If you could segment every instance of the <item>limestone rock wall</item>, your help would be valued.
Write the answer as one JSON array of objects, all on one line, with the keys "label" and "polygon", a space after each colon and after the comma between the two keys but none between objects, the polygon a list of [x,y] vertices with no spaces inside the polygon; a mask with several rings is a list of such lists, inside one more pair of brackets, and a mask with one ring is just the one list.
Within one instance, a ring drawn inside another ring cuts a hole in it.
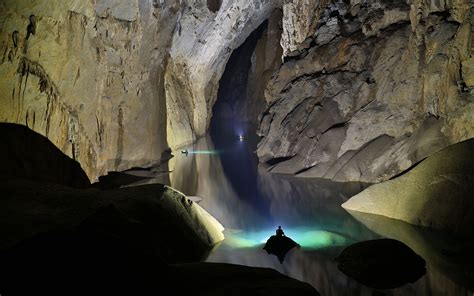
[{"label": "limestone rock wall", "polygon": [[180,3],[176,1],[134,0],[127,1],[109,0],[57,0],[53,1],[35,0],[30,1],[6,0],[0,2],[0,114],[0,121],[21,123],[46,136],[66,154],[78,161],[91,180],[112,170],[121,170],[136,166],[148,165],[160,160],[161,154],[166,147],[166,116],[163,73],[166,66],[165,60],[176,23],[177,13]]},{"label": "limestone rock wall", "polygon": [[252,127],[258,125],[258,119],[265,109],[265,102],[264,91],[274,72],[280,67],[281,63],[282,49],[279,44],[282,31],[282,11],[276,8],[272,13],[268,20],[267,28],[265,29],[257,43],[251,58],[251,65],[248,77],[246,99],[236,108],[239,118],[251,123]]},{"label": "limestone rock wall", "polygon": [[[257,151],[260,160],[270,165],[270,171],[295,174],[306,177],[319,177],[342,181],[355,181],[378,182],[394,176],[420,160],[450,144],[474,137],[474,93],[472,60],[474,56],[474,9],[468,0],[439,2],[433,1],[319,1],[289,0],[284,3],[282,44],[285,62],[273,77],[265,91],[267,107],[260,122],[259,134],[263,137]],[[303,6],[310,10],[299,13]]]},{"label": "limestone rock wall", "polygon": [[174,34],[165,76],[166,86],[166,92],[168,143],[173,149],[190,143],[207,131],[212,115],[212,108],[216,100],[219,82],[232,51],[243,43],[250,33],[269,17],[273,10],[280,6],[280,1],[270,0],[223,0],[218,11],[210,10],[205,0],[187,1],[178,15],[178,27]]}]

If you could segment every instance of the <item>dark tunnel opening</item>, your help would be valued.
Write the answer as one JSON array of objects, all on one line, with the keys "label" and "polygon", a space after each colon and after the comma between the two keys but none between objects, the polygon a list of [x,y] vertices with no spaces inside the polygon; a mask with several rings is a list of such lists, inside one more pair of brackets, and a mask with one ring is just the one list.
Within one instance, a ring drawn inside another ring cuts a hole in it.
[{"label": "dark tunnel opening", "polygon": [[216,102],[213,108],[213,115],[210,126],[210,136],[216,149],[225,152],[225,156],[221,156],[224,171],[237,194],[255,202],[257,195],[257,167],[258,161],[255,152],[258,139],[256,132],[258,114],[263,108],[265,103],[263,98],[259,99],[253,95],[249,95],[249,76],[252,66],[252,56],[260,39],[267,27],[267,20],[254,30],[241,46],[233,51],[228,61],[224,72],[220,80],[218,93]]},{"label": "dark tunnel opening", "polygon": [[249,138],[253,137],[256,133],[256,125],[258,114],[264,104],[264,100],[257,100],[248,93],[249,72],[251,71],[252,63],[252,55],[254,52],[258,41],[267,27],[269,21],[264,21],[257,29],[252,32],[242,45],[233,51],[228,61],[224,72],[219,82],[219,88],[216,102],[213,108],[213,115],[211,120],[210,129],[213,140],[218,140],[222,137],[216,135],[226,135],[226,138],[232,137],[235,139],[241,136]]}]

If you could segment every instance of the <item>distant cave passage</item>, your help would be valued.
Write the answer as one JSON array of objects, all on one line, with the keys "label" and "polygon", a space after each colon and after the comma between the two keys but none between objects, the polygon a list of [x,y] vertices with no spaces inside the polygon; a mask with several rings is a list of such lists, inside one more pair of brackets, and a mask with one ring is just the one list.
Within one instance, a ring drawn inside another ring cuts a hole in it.
[{"label": "distant cave passage", "polygon": [[213,115],[211,119],[210,131],[213,138],[217,135],[220,136],[224,134],[234,136],[250,134],[255,134],[258,114],[262,107],[265,101],[256,100],[249,88],[252,82],[248,80],[252,65],[252,56],[254,52],[258,41],[267,27],[269,21],[264,21],[257,29],[252,32],[242,45],[233,51],[228,61],[224,72],[220,80],[218,93],[216,102],[213,108]]},{"label": "distant cave passage", "polygon": [[219,11],[220,8],[222,4],[222,0],[207,0],[207,6],[210,11],[215,12]]}]

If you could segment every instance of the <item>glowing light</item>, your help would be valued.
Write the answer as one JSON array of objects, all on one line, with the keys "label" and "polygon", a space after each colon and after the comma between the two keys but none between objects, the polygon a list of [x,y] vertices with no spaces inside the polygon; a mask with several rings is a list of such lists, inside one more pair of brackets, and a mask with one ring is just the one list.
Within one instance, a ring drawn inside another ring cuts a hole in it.
[{"label": "glowing light", "polygon": [[[318,249],[333,246],[343,246],[347,245],[352,241],[340,234],[324,230],[315,230],[314,228],[304,227],[298,227],[296,228],[284,228],[285,234],[298,243],[302,248],[311,249]],[[275,229],[264,229],[266,230],[254,231],[243,231],[226,233],[226,238],[223,242],[232,248],[252,248],[264,245],[269,237],[275,234]]]},{"label": "glowing light", "polygon": [[191,150],[187,152],[190,154],[219,154],[219,151],[215,150]]},{"label": "glowing light", "polygon": [[243,135],[239,135],[239,141],[242,141],[240,142],[244,141],[244,136]]}]

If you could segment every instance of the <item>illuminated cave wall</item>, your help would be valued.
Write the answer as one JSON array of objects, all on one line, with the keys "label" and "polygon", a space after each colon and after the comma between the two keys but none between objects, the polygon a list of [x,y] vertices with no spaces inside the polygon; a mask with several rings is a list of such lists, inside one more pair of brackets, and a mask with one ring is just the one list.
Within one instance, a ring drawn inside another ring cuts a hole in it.
[{"label": "illuminated cave wall", "polygon": [[[262,138],[257,151],[260,160],[271,164],[271,171],[296,174],[303,177],[322,177],[340,181],[359,180],[371,182],[385,180],[445,146],[472,137],[474,129],[473,89],[474,85],[473,30],[473,9],[466,0],[437,3],[418,1],[360,1],[248,0],[196,1],[152,0],[85,0],[46,1],[6,0],[0,2],[2,25],[0,29],[0,121],[21,123],[46,136],[65,153],[79,162],[92,181],[111,170],[122,170],[135,166],[146,166],[158,162],[167,147],[177,148],[205,134],[209,126],[222,75],[229,57],[257,27],[270,18],[269,24],[281,24],[283,33],[275,26],[257,42],[248,79],[247,95],[266,99],[266,107],[258,118],[259,133]],[[274,14],[281,8],[283,16]]]},{"label": "illuminated cave wall", "polygon": [[193,5],[185,6],[179,15],[178,28],[174,33],[165,76],[167,115],[168,144],[174,149],[190,143],[207,132],[212,114],[212,109],[217,96],[220,79],[223,73],[227,62],[234,49],[238,48],[257,27],[269,18],[274,9],[281,6],[280,1],[270,0],[223,0],[219,10],[215,12],[209,9],[206,1],[193,1]]},{"label": "illuminated cave wall", "polygon": [[474,137],[474,39],[474,10],[469,1],[436,2],[432,1],[355,1],[347,2],[294,0],[285,2],[283,9],[283,31],[281,43],[284,51],[285,62],[266,88],[265,95],[268,106],[260,123],[259,133],[262,137],[257,153],[261,161],[271,164],[271,171],[309,177],[327,178],[339,181],[354,181],[377,182],[390,178],[431,154],[450,144]]},{"label": "illuminated cave wall", "polygon": [[5,0],[0,2],[0,121],[19,123],[25,125],[47,137],[66,154],[79,162],[91,180],[112,170],[121,170],[136,166],[149,165],[158,161],[166,146],[166,117],[164,83],[165,58],[168,52],[179,8],[177,0],[162,1],[134,0],[127,1],[105,0]]}]

